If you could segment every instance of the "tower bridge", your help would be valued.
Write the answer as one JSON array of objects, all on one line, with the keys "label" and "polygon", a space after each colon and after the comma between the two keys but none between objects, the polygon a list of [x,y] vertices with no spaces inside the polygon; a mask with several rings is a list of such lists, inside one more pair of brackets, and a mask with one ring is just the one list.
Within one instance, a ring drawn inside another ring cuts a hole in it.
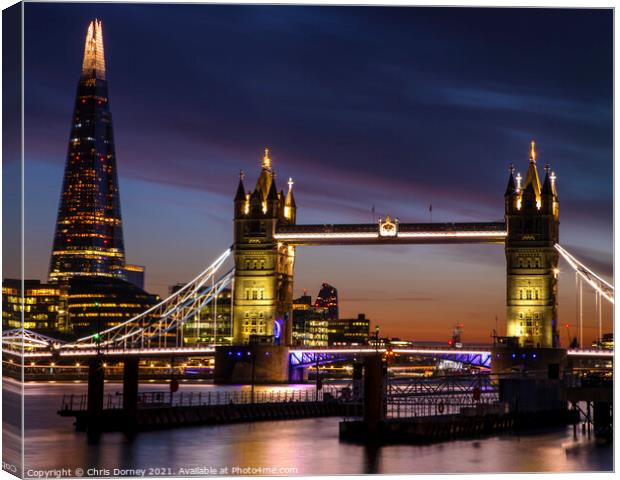
[{"label": "tower bridge", "polygon": [[[194,356],[216,355],[216,365],[232,364],[223,377],[247,382],[250,370],[265,368],[265,380],[288,377],[290,366],[302,368],[311,362],[327,362],[337,358],[366,354],[353,348],[335,353],[324,350],[291,348],[293,282],[296,248],[310,245],[352,245],[478,243],[505,246],[507,285],[506,291],[507,331],[515,348],[557,349],[560,345],[557,313],[558,263],[561,256],[574,271],[580,288],[583,282],[592,287],[597,297],[600,336],[600,300],[614,301],[614,287],[559,245],[559,203],[555,175],[546,165],[544,182],[539,179],[533,142],[525,182],[511,165],[504,197],[504,222],[442,223],[402,223],[388,215],[374,224],[344,224],[300,225],[296,223],[297,207],[293,192],[293,181],[289,180],[287,193],[277,189],[269,151],[265,150],[260,173],[254,189],[246,192],[245,179],[241,174],[234,200],[234,242],[213,263],[181,289],[142,313],[122,323],[71,342],[63,342],[21,329],[3,332],[3,353],[20,358],[120,358]],[[217,295],[226,287],[232,288],[233,347],[202,346],[185,347],[182,340],[183,325],[198,314],[206,305],[217,302]],[[486,365],[494,360],[488,351],[474,353],[418,349],[414,354],[438,356]],[[608,358],[610,352],[590,352],[571,350],[567,354],[576,358]]]},{"label": "tower bridge", "polygon": [[505,246],[507,269],[507,335],[517,339],[520,346],[547,348],[559,347],[557,315],[557,288],[559,252],[555,246],[559,240],[559,203],[555,175],[546,165],[544,182],[540,181],[536,160],[535,146],[532,142],[527,173],[524,183],[520,174],[515,175],[512,165],[504,197],[504,222],[454,223],[402,223],[388,216],[376,224],[296,225],[297,207],[293,193],[293,181],[289,180],[287,193],[278,192],[269,151],[265,150],[261,171],[254,189],[248,192],[241,174],[234,202],[234,222],[235,226],[233,252],[235,265],[233,328],[234,344],[247,344],[254,341],[288,345],[291,340],[291,323],[295,255],[297,247],[308,245],[342,245],[472,243],[500,244]]}]

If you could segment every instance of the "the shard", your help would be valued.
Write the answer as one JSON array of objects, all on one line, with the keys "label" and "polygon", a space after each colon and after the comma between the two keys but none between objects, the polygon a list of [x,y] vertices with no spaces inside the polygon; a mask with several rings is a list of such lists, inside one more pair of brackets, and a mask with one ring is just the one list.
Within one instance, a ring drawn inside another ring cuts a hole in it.
[{"label": "the shard", "polygon": [[90,23],[86,37],[82,70],[78,84],[56,227],[49,276],[51,282],[64,281],[76,276],[88,276],[125,278],[125,257],[116,162],[111,113],[110,114],[101,21],[95,20]]}]

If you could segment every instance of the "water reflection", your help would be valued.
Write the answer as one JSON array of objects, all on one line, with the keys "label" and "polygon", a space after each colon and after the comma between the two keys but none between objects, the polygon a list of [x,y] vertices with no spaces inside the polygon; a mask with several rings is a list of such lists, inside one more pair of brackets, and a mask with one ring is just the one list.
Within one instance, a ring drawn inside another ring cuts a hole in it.
[{"label": "water reflection", "polygon": [[[312,475],[382,473],[403,474],[410,473],[608,471],[612,469],[612,446],[599,447],[581,435],[577,443],[573,442],[571,428],[547,431],[536,435],[505,435],[469,441],[457,441],[425,446],[396,445],[374,448],[338,442],[338,418],[325,418],[212,426],[203,426],[139,433],[132,440],[119,433],[103,434],[98,445],[88,445],[85,433],[74,432],[71,419],[59,417],[56,413],[63,394],[80,394],[85,392],[85,384],[57,384],[32,383],[25,386],[26,426],[25,457],[26,469],[76,468],[141,469],[160,468],[174,475],[182,468],[195,468],[238,469],[250,467],[256,470],[248,473],[260,474],[259,468],[270,469],[271,475]],[[181,385],[184,391],[214,391],[223,388],[212,384],[194,385]],[[7,405],[19,405],[19,389],[5,391],[13,397]],[[145,385],[141,390],[164,390],[166,385]],[[120,389],[120,385],[106,384],[106,390],[112,393]],[[222,389],[237,389],[241,387],[230,386]]]}]

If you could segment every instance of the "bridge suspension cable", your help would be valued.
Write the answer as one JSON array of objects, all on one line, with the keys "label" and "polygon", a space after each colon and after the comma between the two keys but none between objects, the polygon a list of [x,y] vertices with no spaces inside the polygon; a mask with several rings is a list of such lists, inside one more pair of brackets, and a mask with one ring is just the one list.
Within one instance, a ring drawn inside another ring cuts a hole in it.
[{"label": "bridge suspension cable", "polygon": [[558,244],[554,244],[556,249],[575,271],[578,276],[585,281],[601,296],[614,305],[614,287],[608,282],[595,273],[577,259],[565,249]]},{"label": "bridge suspension cable", "polygon": [[208,267],[190,282],[157,304],[136,316],[112,327],[78,339],[74,342],[63,345],[62,349],[89,348],[109,348],[150,347],[153,341],[157,341],[160,348],[166,340],[165,336],[171,331],[175,331],[178,343],[180,327],[188,320],[200,312],[202,308],[214,300],[217,296],[232,280],[234,276],[234,268],[229,270],[216,280],[218,273],[225,262],[230,256],[233,249],[228,249],[224,252]]}]

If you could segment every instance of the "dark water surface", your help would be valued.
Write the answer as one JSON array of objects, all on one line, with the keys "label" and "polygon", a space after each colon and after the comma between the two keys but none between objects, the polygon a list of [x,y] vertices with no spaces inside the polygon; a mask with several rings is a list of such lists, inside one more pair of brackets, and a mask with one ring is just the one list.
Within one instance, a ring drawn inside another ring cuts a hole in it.
[{"label": "dark water surface", "polygon": [[[375,449],[338,442],[338,418],[326,418],[182,428],[140,433],[131,441],[119,433],[104,434],[98,444],[88,444],[85,433],[75,432],[71,419],[57,416],[62,394],[85,394],[86,386],[82,383],[28,383],[25,387],[25,475],[34,476],[37,470],[62,469],[81,469],[87,474],[98,468],[100,476],[143,473],[135,470],[144,469],[146,474],[174,475],[179,474],[212,474],[216,473],[298,475],[383,473],[441,473],[609,471],[613,469],[612,446],[599,446],[581,434],[574,441],[571,428],[522,435],[503,435],[474,440],[448,442],[426,446],[388,446]],[[14,408],[18,417],[20,384],[5,379],[4,396],[5,441],[19,438],[19,431],[11,420],[9,409]],[[197,385],[181,384],[182,391],[210,391],[239,389],[243,387],[221,387],[206,383]],[[165,390],[167,385],[141,384],[141,390]],[[4,446],[5,461],[18,451]],[[106,384],[106,389],[112,393],[121,389],[119,384]]]}]

